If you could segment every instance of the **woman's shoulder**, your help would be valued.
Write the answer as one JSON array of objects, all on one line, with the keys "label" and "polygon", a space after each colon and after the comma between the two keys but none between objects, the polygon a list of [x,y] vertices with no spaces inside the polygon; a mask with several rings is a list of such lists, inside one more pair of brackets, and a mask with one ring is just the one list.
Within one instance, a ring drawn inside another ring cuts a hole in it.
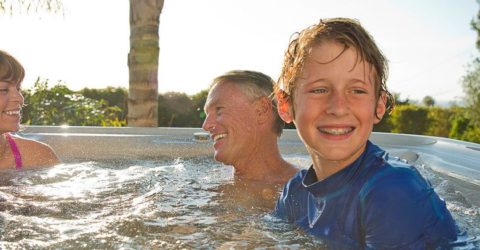
[{"label": "woman's shoulder", "polygon": [[14,140],[18,147],[21,155],[24,167],[49,166],[51,166],[60,163],[60,161],[55,152],[50,145],[43,142],[32,139],[22,137],[18,136],[13,136]]}]

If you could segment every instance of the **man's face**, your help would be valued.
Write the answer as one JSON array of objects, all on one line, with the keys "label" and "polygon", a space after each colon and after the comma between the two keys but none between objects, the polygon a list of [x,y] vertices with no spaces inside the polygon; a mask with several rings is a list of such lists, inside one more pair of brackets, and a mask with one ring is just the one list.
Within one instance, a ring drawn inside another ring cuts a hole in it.
[{"label": "man's face", "polygon": [[209,92],[205,106],[206,118],[202,127],[205,130],[209,132],[214,142],[214,147],[215,151],[214,158],[218,161],[230,165],[236,165],[236,162],[244,161],[251,157],[254,152],[256,141],[257,126],[254,102],[250,101],[246,95],[234,84],[226,82],[215,85]]}]

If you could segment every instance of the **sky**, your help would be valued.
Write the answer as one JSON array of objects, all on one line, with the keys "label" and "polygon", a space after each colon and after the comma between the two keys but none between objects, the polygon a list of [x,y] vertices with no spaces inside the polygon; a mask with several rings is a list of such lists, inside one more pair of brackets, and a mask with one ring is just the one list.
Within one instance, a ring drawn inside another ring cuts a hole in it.
[{"label": "sky", "polygon": [[[460,101],[463,95],[461,80],[467,71],[469,63],[479,54],[475,46],[476,32],[469,27],[479,8],[476,0],[362,0],[177,0],[166,0],[160,19],[159,93],[172,91],[183,92],[191,95],[207,88],[213,78],[229,70],[244,69],[262,71],[277,80],[281,67],[283,55],[292,34],[318,22],[320,18],[341,17],[356,18],[369,31],[389,61],[390,71],[387,87],[392,92],[399,93],[402,99],[419,100],[428,95],[433,97],[438,102]],[[26,68],[25,88],[30,88],[38,77],[53,85],[60,81],[75,91],[83,88],[128,87],[128,74],[127,57],[129,50],[129,0],[63,0],[63,13],[57,14],[43,12],[27,14],[23,12],[0,15],[0,48],[14,55]]]}]

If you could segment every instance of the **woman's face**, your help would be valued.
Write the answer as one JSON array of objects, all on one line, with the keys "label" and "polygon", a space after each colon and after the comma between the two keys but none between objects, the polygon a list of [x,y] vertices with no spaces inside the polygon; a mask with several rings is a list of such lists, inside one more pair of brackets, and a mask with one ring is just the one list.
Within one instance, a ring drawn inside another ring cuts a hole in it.
[{"label": "woman's face", "polygon": [[11,132],[18,131],[20,127],[21,114],[21,110],[24,103],[24,98],[20,91],[20,84],[16,84],[2,81],[0,81],[0,133],[2,134],[7,132]]}]

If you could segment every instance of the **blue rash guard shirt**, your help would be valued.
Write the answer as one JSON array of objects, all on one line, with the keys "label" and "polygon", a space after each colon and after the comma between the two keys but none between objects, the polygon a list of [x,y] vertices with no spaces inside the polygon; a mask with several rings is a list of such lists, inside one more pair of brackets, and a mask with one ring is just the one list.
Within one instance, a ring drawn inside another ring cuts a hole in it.
[{"label": "blue rash guard shirt", "polygon": [[398,249],[427,249],[445,246],[450,242],[456,240],[457,230],[455,223],[444,201],[440,199],[431,186],[414,167],[398,160],[389,160],[386,152],[368,140],[365,152],[352,164],[331,176],[321,181],[317,181],[314,167],[299,172],[286,184],[280,197],[277,202],[274,215],[298,226],[313,235],[324,239],[329,245],[344,246],[349,248]]}]

